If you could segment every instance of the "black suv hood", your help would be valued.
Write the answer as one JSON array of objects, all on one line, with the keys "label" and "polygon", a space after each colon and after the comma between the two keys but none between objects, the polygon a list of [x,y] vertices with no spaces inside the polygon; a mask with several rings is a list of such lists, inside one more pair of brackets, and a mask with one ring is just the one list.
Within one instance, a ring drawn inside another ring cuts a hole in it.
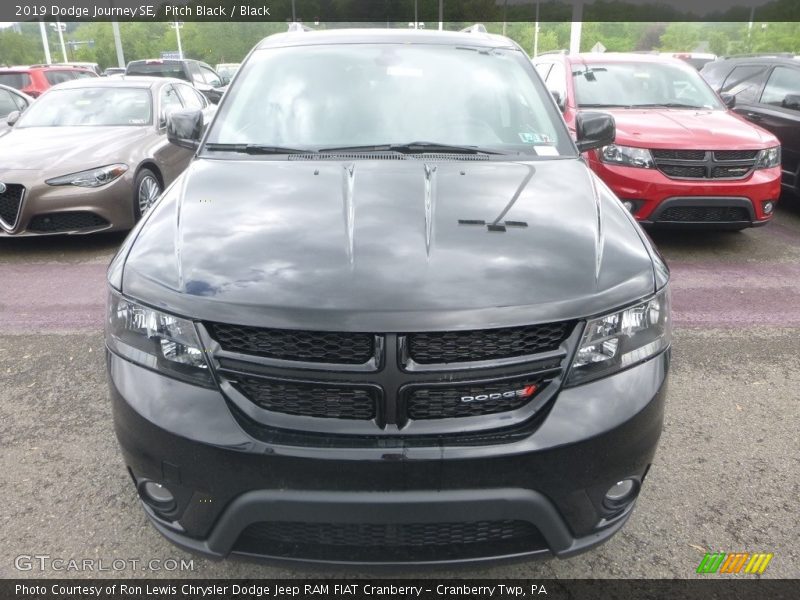
[{"label": "black suv hood", "polygon": [[[148,304],[194,318],[273,327],[365,331],[408,331],[437,328],[488,328],[584,317],[613,309],[654,292],[653,263],[636,224],[580,161],[564,159],[532,162],[388,160],[331,161],[219,160],[197,159],[168,192],[149,217],[128,254],[123,273],[123,292]],[[462,221],[506,222],[505,231],[490,231],[487,226]]]}]

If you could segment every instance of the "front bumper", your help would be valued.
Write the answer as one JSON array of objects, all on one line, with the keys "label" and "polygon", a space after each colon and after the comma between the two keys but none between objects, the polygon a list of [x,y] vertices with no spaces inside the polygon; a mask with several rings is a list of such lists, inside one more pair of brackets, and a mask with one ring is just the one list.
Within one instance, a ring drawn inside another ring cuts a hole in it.
[{"label": "front bumper", "polygon": [[131,229],[135,222],[133,207],[133,191],[135,174],[129,170],[123,176],[108,184],[97,188],[88,188],[73,186],[51,186],[44,183],[45,174],[38,171],[10,171],[2,173],[2,181],[7,184],[24,186],[24,190],[15,220],[0,221],[0,237],[17,237],[59,234],[83,234]]},{"label": "front bumper", "polygon": [[[177,499],[175,508],[163,514],[142,503],[156,529],[177,545],[218,559],[232,554],[308,563],[394,565],[457,563],[544,556],[568,556],[601,544],[622,527],[633,507],[633,502],[612,511],[602,505],[606,489],[626,476],[643,481],[653,457],[662,425],[669,351],[648,361],[605,379],[561,391],[540,426],[529,436],[506,443],[460,445],[442,437],[437,445],[383,447],[377,440],[374,446],[309,447],[268,444],[246,433],[219,392],[174,381],[108,354],[116,433],[135,483],[155,481],[167,486]],[[491,537],[498,527],[509,528],[506,536]],[[517,539],[512,535],[514,527],[526,530]]]},{"label": "front bumper", "polygon": [[[708,180],[672,179],[657,170],[606,164],[590,156],[590,166],[621,200],[632,200],[635,205],[634,217],[644,225],[704,225],[728,225],[734,227],[744,227],[764,225],[774,216],[763,211],[764,202],[777,203],[781,193],[781,171],[779,167],[755,170],[747,178],[735,180]],[[710,214],[687,220],[670,218],[667,212],[667,208],[690,208],[694,207],[708,208]],[[728,218],[716,209],[722,208],[745,209]]]}]

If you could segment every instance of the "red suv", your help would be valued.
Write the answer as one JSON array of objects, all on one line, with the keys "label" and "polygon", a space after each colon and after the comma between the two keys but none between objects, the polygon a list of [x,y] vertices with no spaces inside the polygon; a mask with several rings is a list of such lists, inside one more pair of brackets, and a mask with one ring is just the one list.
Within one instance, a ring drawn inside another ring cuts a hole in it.
[{"label": "red suv", "polygon": [[0,72],[0,83],[17,89],[34,98],[39,96],[50,87],[63,82],[86,77],[97,77],[96,73],[89,69],[67,66],[45,65],[34,65],[33,66],[2,68]]},{"label": "red suv", "polygon": [[781,152],[778,139],[767,131],[751,124],[730,110],[734,102],[731,96],[718,96],[703,80],[694,68],[677,59],[645,54],[572,54],[554,53],[538,56],[533,62],[559,106],[573,135],[577,112],[583,109],[602,110],[612,113],[616,122],[616,143],[585,153],[590,166],[616,194],[639,221],[647,225],[700,225],[737,229],[764,224],[770,220],[781,191]]}]

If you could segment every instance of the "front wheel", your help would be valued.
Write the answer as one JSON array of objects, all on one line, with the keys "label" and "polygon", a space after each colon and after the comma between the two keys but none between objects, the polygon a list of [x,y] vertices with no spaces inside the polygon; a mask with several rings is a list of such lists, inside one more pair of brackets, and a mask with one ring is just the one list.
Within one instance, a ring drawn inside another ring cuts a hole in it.
[{"label": "front wheel", "polygon": [[161,195],[162,190],[161,185],[157,177],[151,170],[144,168],[138,174],[135,181],[134,190],[134,207],[135,217],[137,221],[148,211]]}]

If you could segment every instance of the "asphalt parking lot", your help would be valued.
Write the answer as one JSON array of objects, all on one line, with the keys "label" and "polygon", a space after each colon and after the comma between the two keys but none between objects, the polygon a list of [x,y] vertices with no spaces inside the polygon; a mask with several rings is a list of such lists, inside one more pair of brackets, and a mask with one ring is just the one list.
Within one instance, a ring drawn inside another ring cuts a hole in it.
[{"label": "asphalt parking lot", "polygon": [[[784,199],[771,225],[742,232],[658,232],[652,235],[672,268],[675,325],[674,358],[664,431],[655,463],[629,524],[605,546],[571,559],[544,561],[468,571],[407,573],[421,576],[569,578],[578,577],[691,578],[705,551],[775,553],[764,577],[800,577],[800,521],[797,514],[800,483],[800,200]],[[236,561],[213,562],[186,554],[166,542],[146,521],[116,447],[106,389],[102,333],[105,268],[123,236],[0,240],[0,487],[3,491],[0,512],[0,577],[80,577],[96,575],[119,577],[235,577],[258,578],[306,576],[310,573]],[[82,560],[127,561],[126,569],[101,572],[40,570],[34,560],[31,570],[21,571],[14,565],[20,555]],[[148,560],[193,559],[193,568],[179,571],[144,569]],[[359,576],[351,572],[314,572],[315,575]]]}]

